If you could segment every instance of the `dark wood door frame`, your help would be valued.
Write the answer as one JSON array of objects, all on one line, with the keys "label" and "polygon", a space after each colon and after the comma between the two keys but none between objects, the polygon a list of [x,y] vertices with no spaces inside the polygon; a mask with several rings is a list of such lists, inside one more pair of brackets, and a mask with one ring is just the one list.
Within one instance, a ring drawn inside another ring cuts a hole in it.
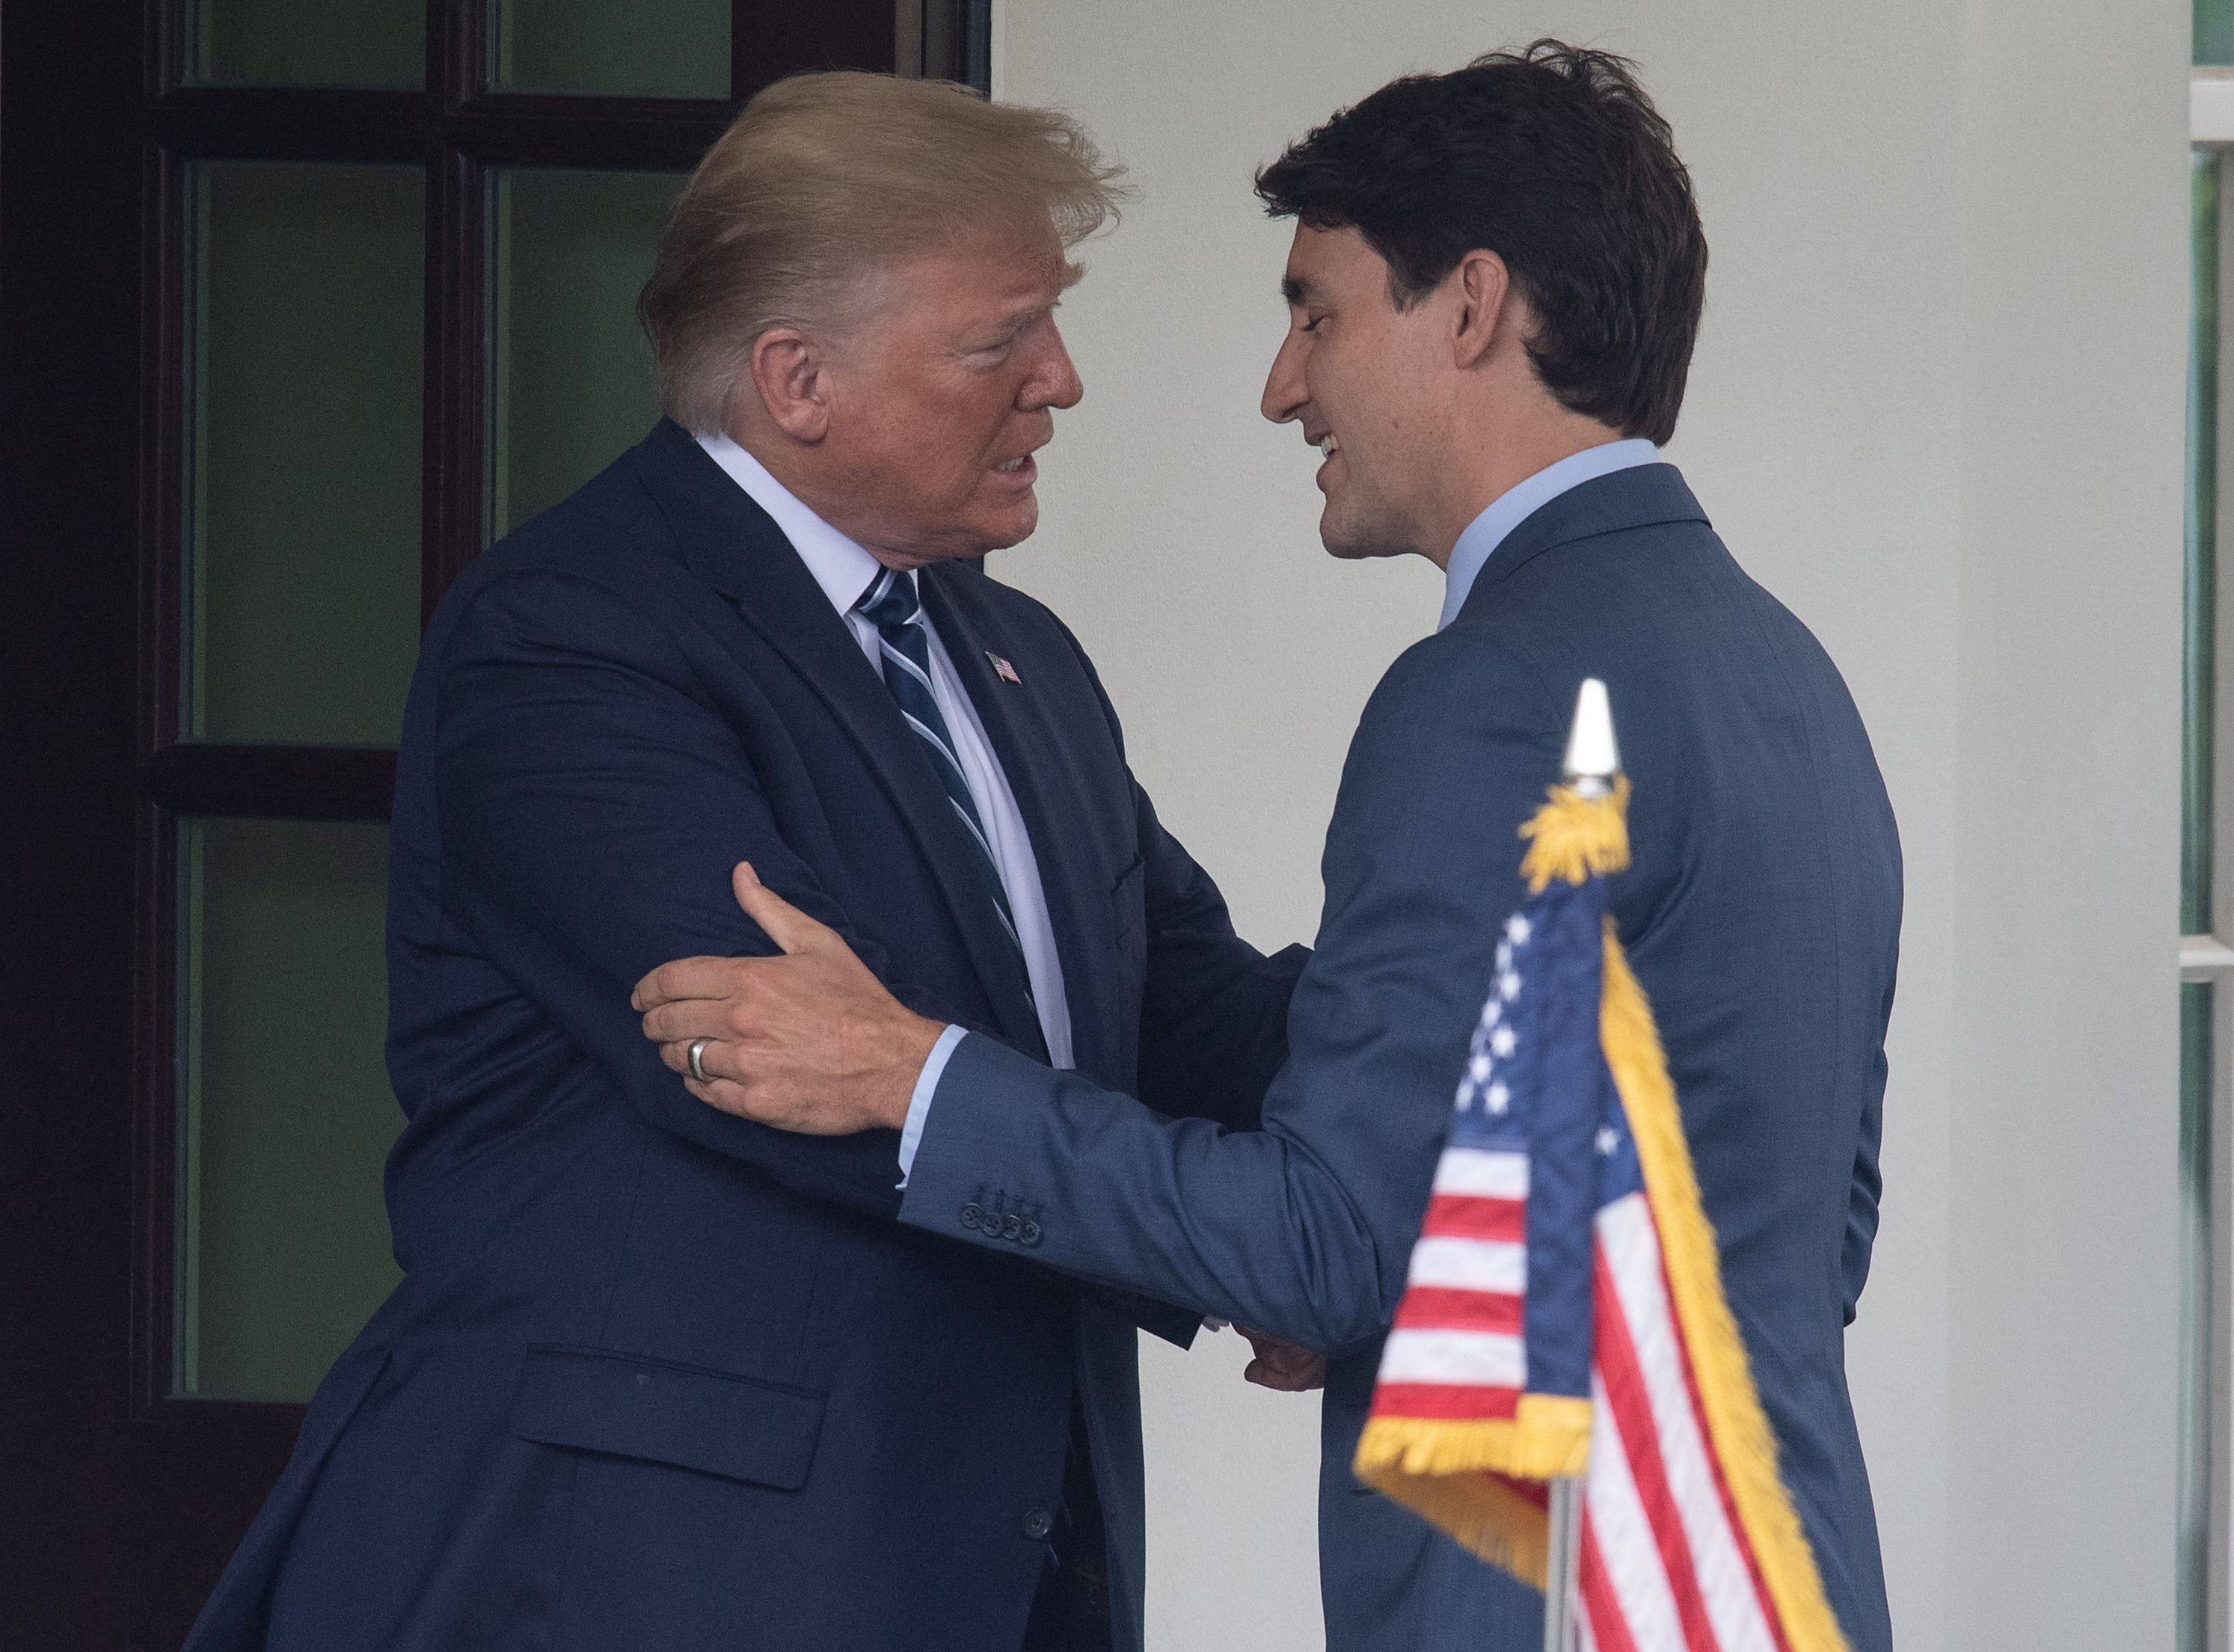
[{"label": "dark wood door frame", "polygon": [[[430,0],[426,93],[298,93],[180,87],[182,0],[6,0],[0,6],[0,1647],[51,1652],[169,1652],[285,1459],[301,1409],[170,1397],[170,968],[165,930],[173,821],[183,814],[273,814],[290,819],[384,819],[393,755],[376,751],[186,745],[176,739],[177,552],[181,512],[182,182],[189,157],[375,160],[427,166],[428,258],[422,563],[428,607],[483,538],[481,283],[485,167],[518,164],[686,168],[728,121],[731,102],[490,95],[477,85],[480,0]],[[986,84],[990,47],[986,0],[742,7],[753,25],[734,29],[733,88],[743,94],[792,69],[833,65],[909,69]]]}]

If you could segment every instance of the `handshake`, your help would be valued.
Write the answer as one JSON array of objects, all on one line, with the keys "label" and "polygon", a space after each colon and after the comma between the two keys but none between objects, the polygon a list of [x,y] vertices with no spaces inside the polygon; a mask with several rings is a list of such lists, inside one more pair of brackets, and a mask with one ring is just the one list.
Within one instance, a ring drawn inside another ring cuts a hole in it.
[{"label": "handshake", "polygon": [[1279,1392],[1306,1392],[1324,1387],[1326,1357],[1249,1327],[1235,1327],[1251,1344],[1255,1356],[1243,1373],[1246,1381]]}]

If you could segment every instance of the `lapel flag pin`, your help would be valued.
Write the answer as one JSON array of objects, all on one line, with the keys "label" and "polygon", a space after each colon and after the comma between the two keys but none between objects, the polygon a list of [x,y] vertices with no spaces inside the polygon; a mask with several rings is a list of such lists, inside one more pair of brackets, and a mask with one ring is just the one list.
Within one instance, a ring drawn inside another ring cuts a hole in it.
[{"label": "lapel flag pin", "polygon": [[997,677],[1010,684],[1021,686],[1021,677],[1009,662],[988,650],[986,655],[993,668]]}]

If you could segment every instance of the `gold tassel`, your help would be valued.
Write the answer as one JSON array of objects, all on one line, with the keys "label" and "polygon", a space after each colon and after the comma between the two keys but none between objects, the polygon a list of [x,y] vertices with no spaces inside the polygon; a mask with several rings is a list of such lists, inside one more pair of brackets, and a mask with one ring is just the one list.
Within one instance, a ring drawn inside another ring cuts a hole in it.
[{"label": "gold tassel", "polygon": [[1610,794],[1587,798],[1569,785],[1550,788],[1547,803],[1520,830],[1520,836],[1532,840],[1520,868],[1532,894],[1539,894],[1555,877],[1578,886],[1591,874],[1603,876],[1625,870],[1630,863],[1625,814],[1630,787],[1625,776],[1617,776]]}]

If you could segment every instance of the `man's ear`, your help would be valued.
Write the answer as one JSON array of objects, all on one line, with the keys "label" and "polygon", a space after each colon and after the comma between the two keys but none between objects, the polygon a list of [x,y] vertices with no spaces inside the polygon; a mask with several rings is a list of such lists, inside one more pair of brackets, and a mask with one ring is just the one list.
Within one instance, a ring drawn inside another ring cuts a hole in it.
[{"label": "man's ear", "polygon": [[1495,252],[1479,248],[1464,254],[1453,275],[1459,301],[1453,318],[1452,337],[1454,366],[1465,370],[1485,362],[1502,331],[1510,330],[1515,323],[1518,305],[1508,309],[1508,300],[1515,297],[1506,262]]},{"label": "man's ear", "polygon": [[750,356],[750,377],[773,422],[793,439],[807,443],[820,442],[828,429],[829,415],[829,368],[822,344],[794,328],[774,328],[755,338]]}]

